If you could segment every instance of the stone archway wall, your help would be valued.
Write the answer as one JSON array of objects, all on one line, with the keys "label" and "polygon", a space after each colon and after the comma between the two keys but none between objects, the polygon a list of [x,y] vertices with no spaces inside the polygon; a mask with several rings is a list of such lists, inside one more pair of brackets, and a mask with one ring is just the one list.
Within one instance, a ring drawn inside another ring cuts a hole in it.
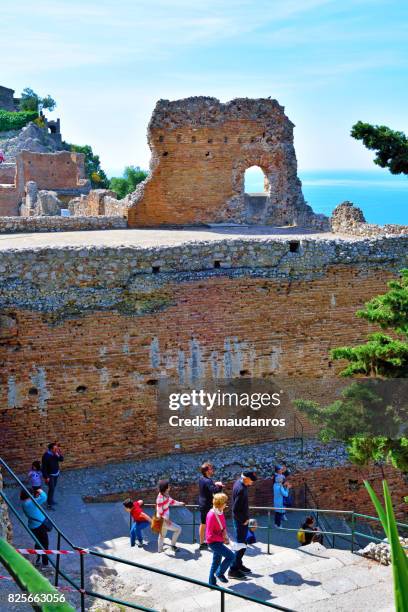
[{"label": "stone archway wall", "polygon": [[[297,176],[297,164],[293,141],[293,126],[276,100],[264,99],[236,99],[224,104],[215,98],[197,97],[176,101],[160,100],[157,104],[148,127],[148,139],[152,154],[149,177],[128,198],[128,220],[131,227],[144,226],[233,222],[238,223],[293,224],[328,229],[327,217],[314,214],[303,198],[300,181]],[[259,165],[263,170],[271,186],[271,193],[261,219],[249,220],[246,212],[244,192],[244,172],[251,165]]]}]

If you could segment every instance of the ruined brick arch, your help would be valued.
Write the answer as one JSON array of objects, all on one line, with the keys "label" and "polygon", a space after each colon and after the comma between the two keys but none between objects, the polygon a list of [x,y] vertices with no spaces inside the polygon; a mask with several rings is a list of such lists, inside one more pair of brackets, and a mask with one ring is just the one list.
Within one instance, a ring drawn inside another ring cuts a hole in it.
[{"label": "ruined brick arch", "polygon": [[262,174],[262,182],[263,182],[261,190],[255,190],[255,191],[264,193],[269,195],[270,191],[270,184],[265,172],[258,164],[253,164],[255,165],[250,166],[245,170],[244,175],[244,185],[243,189],[245,194],[249,194],[253,192],[253,191],[247,189],[246,184],[247,174],[249,170],[255,169],[259,170],[259,173]]},{"label": "ruined brick arch", "polygon": [[[157,103],[148,127],[148,140],[152,155],[149,176],[127,199],[129,227],[233,222],[238,223],[282,225],[289,224],[326,228],[327,220],[318,215],[305,203],[297,173],[297,165],[293,142],[293,126],[276,100],[240,98],[222,105],[216,98],[198,97],[175,101],[161,100]],[[262,168],[269,182],[270,193],[263,202],[246,199],[244,191],[244,174],[246,169],[254,164]]]}]

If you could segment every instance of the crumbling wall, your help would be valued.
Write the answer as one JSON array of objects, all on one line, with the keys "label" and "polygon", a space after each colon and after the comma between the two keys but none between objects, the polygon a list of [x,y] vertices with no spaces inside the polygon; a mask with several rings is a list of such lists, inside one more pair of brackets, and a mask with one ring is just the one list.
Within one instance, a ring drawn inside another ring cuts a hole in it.
[{"label": "crumbling wall", "polygon": [[29,151],[22,151],[17,155],[15,177],[11,185],[0,184],[0,216],[18,216],[20,205],[26,193],[26,183],[35,183],[37,191],[43,190],[57,192],[58,197],[69,196],[74,197],[83,193],[87,194],[90,190],[90,183],[85,177],[84,154],[65,151],[53,153],[37,153]]},{"label": "crumbling wall", "polygon": [[331,224],[331,228],[334,233],[366,237],[382,235],[408,235],[408,226],[393,224],[380,225],[367,223],[362,210],[349,201],[345,201],[337,206],[333,212],[330,220]]},{"label": "crumbling wall", "polygon": [[[303,198],[300,181],[297,175],[297,164],[293,141],[293,126],[276,100],[266,99],[236,99],[225,104],[212,97],[195,97],[176,101],[160,100],[157,104],[148,127],[148,140],[152,154],[149,177],[128,197],[130,226],[148,226],[152,225],[216,223],[223,222],[311,226],[318,228],[328,228],[327,218],[322,215],[315,215]],[[269,192],[257,211],[249,205],[244,193],[244,176],[246,169],[256,164],[265,172]]]},{"label": "crumbling wall", "polygon": [[[12,538],[12,526],[10,520],[7,506],[1,497],[0,500],[0,539],[5,539],[11,542]],[[0,472],[0,491],[3,487],[3,479],[1,469]]]}]

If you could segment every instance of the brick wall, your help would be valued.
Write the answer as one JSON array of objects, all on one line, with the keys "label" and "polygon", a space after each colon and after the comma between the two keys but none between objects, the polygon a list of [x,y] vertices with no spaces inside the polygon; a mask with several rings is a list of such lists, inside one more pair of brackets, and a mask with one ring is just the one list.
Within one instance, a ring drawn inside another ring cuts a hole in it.
[{"label": "brick wall", "polygon": [[[149,145],[152,151],[151,174],[130,198],[129,221],[130,226],[216,222],[299,224],[326,225],[322,215],[315,215],[303,199],[293,144],[293,126],[276,100],[264,99],[237,99],[223,105],[215,98],[198,97],[175,101],[160,100],[156,105],[148,130]],[[244,193],[244,175],[246,170],[255,164],[264,170],[268,186],[268,194],[265,205],[258,213],[246,208]]]},{"label": "brick wall", "polygon": [[[359,272],[355,267],[332,267],[319,279],[286,283],[272,279],[219,277],[180,283],[169,283],[166,287],[166,299],[158,309],[149,310],[139,296],[139,315],[126,315],[110,310],[81,312],[81,302],[65,304],[63,318],[55,321],[50,314],[22,309],[5,308],[0,323],[0,360],[3,364],[0,376],[0,429],[2,433],[2,452],[14,468],[24,470],[40,455],[47,441],[58,438],[66,450],[66,466],[85,466],[171,452],[178,441],[185,452],[222,445],[227,441],[221,433],[195,431],[189,435],[160,430],[156,424],[156,382],[162,376],[189,381],[194,369],[204,378],[245,375],[262,378],[285,374],[293,379],[311,374],[335,379],[335,368],[327,356],[330,347],[362,341],[369,328],[367,324],[354,316],[355,310],[373,295],[384,291],[390,273],[380,269]],[[87,298],[93,300],[94,292],[90,285],[101,283],[94,274],[85,275],[86,260],[76,251],[76,263],[81,266],[72,282],[85,285]],[[269,430],[252,432],[237,430],[230,443],[271,439]],[[40,260],[30,262],[23,260],[35,276],[36,299],[41,298]],[[57,298],[53,291],[60,269],[55,264],[44,304]],[[64,272],[68,270],[67,253],[59,262]],[[121,281],[115,274],[111,283]],[[14,271],[19,274],[15,257]]]}]

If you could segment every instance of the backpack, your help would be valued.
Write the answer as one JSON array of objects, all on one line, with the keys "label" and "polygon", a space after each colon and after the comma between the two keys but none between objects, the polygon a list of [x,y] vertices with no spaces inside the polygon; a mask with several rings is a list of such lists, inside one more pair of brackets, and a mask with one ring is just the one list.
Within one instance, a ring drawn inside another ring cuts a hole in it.
[{"label": "backpack", "polygon": [[300,544],[305,544],[306,539],[305,532],[303,529],[299,529],[297,533],[297,539]]}]

